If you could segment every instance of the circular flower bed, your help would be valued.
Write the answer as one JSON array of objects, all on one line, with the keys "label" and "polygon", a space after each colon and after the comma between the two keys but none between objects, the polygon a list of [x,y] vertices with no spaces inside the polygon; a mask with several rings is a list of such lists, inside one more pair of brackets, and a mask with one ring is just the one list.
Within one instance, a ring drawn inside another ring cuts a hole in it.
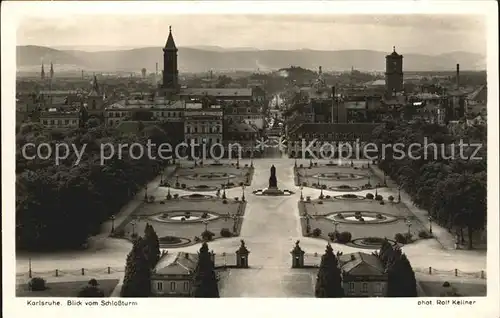
[{"label": "circular flower bed", "polygon": [[198,186],[193,186],[187,187],[187,190],[194,191],[213,191],[217,190],[217,187],[213,186],[203,185],[196,185]]},{"label": "circular flower bed", "polygon": [[343,212],[334,212],[327,215],[326,214],[326,218],[332,220],[336,221],[340,223],[359,224],[378,224],[394,222],[398,219],[391,215],[368,211],[345,211]]},{"label": "circular flower bed", "polygon": [[195,193],[196,194],[185,195],[181,196],[182,199],[189,200],[205,200],[215,198],[215,196],[210,195],[206,195]]},{"label": "circular flower bed", "polygon": [[358,174],[344,173],[340,172],[336,172],[334,173],[321,173],[311,176],[311,178],[326,180],[333,180],[331,181],[340,180],[358,180],[362,179],[367,178],[367,176]]},{"label": "circular flower bed", "polygon": [[[351,241],[348,245],[349,245],[360,248],[373,249],[379,249],[384,241],[385,240],[384,238],[376,237],[366,237],[362,238],[358,238]],[[390,239],[386,239],[393,245],[393,246],[398,244],[394,241]]]},{"label": "circular flower bed", "polygon": [[227,173],[221,172],[211,172],[207,173],[193,174],[184,175],[185,178],[195,180],[206,180],[204,181],[211,180],[223,180],[232,179],[236,177],[234,174]]},{"label": "circular flower bed", "polygon": [[150,217],[151,220],[159,222],[174,223],[187,223],[200,222],[208,220],[213,220],[219,218],[219,216],[212,214],[207,211],[189,211],[180,210],[174,211],[164,212]]},{"label": "circular flower bed", "polygon": [[345,185],[342,185],[338,186],[332,186],[327,189],[334,191],[345,192],[360,191],[361,189],[361,188],[353,186]]},{"label": "circular flower bed", "polygon": [[177,237],[175,236],[166,236],[164,237],[160,237],[158,240],[161,248],[162,247],[177,247],[187,245],[191,242],[189,239]]},{"label": "circular flower bed", "polygon": [[340,195],[334,196],[335,199],[346,200],[363,200],[366,198],[364,197],[359,195],[351,194],[342,194],[344,195]]}]

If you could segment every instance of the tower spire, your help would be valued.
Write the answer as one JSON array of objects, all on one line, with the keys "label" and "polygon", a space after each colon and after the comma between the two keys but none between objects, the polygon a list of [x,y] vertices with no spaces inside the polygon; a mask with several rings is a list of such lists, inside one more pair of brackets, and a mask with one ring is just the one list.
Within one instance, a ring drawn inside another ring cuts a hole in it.
[{"label": "tower spire", "polygon": [[172,32],[172,28],[173,27],[169,26],[169,33],[165,47],[165,49],[172,50],[177,50],[174,39],[173,38]]},{"label": "tower spire", "polygon": [[52,79],[54,75],[53,63],[51,61],[50,68],[50,78]]},{"label": "tower spire", "polygon": [[44,64],[42,61],[41,70],[41,78],[42,80],[46,78],[45,77]]}]

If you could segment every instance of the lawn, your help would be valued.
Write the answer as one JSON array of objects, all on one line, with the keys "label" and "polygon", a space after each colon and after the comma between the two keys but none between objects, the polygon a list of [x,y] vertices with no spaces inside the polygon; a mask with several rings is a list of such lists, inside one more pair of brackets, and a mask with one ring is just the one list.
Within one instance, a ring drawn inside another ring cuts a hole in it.
[{"label": "lawn", "polygon": [[[296,185],[300,185],[305,182],[308,186],[319,183],[326,186],[327,188],[336,187],[343,185],[347,185],[353,187],[360,187],[368,183],[374,186],[378,184],[382,184],[384,180],[381,180],[373,174],[371,170],[367,168],[361,168],[360,166],[352,167],[350,165],[342,166],[332,166],[322,165],[320,166],[314,166],[310,168],[306,166],[302,168],[299,167],[295,169],[299,173],[299,177],[295,176]],[[327,178],[318,178],[317,175],[326,174],[330,176]],[[352,173],[356,178],[350,178]]]},{"label": "lawn", "polygon": [[[47,289],[43,291],[30,291],[27,284],[21,284],[16,286],[16,296],[19,297],[76,297],[80,289],[87,284],[87,281],[73,281],[69,282],[46,282]],[[109,297],[119,281],[118,279],[105,279],[101,280],[98,280],[99,286],[103,292],[105,297]]]},{"label": "lawn", "polygon": [[[233,236],[239,235],[246,203],[237,201],[233,198],[228,198],[225,205],[223,200],[219,198],[214,198],[199,200],[186,200],[182,198],[177,199],[165,200],[163,205],[159,202],[149,203],[142,204],[134,213],[131,221],[123,227],[125,237],[130,237],[133,231],[142,236],[147,223],[151,224],[154,228],[159,238],[167,236],[174,236],[188,240],[187,244],[195,243],[195,237],[200,237],[205,228],[202,220],[190,222],[164,222],[156,220],[155,216],[163,215],[165,213],[177,211],[189,211],[193,213],[200,212],[206,212],[215,218],[207,220],[206,228],[215,234],[214,239],[221,237],[220,233],[221,229],[226,228],[233,232]],[[235,221],[232,217],[238,216],[236,220],[236,232],[233,231]],[[157,191],[167,191],[164,189],[160,189]]]},{"label": "lawn", "polygon": [[[175,174],[170,177],[167,181],[170,186],[175,187],[178,182],[180,188],[185,188],[191,191],[190,187],[199,186],[207,186],[211,188],[221,188],[223,184],[227,188],[238,187],[244,184],[251,185],[253,168],[242,165],[238,167],[234,164],[232,165],[210,165],[185,167],[181,167],[176,170]],[[211,178],[207,177],[211,174]]]},{"label": "lawn", "polygon": [[[310,223],[311,231],[318,227],[321,231],[321,238],[328,239],[328,233],[334,231],[334,226],[333,221],[324,217],[328,214],[351,211],[367,211],[390,215],[398,218],[394,221],[389,223],[373,224],[365,224],[339,223],[336,230],[340,232],[346,231],[351,232],[353,239],[368,237],[386,237],[393,240],[396,233],[408,233],[408,227],[405,220],[407,217],[413,221],[410,230],[416,240],[420,231],[424,229],[420,223],[407,208],[403,203],[392,203],[385,201],[385,205],[380,205],[380,201],[366,199],[359,200],[325,199],[323,200],[313,200],[310,202],[299,202],[299,213],[303,214],[305,212],[311,216]],[[306,221],[302,217],[301,222],[303,229],[303,233],[305,233]]]},{"label": "lawn", "polygon": [[[484,283],[462,282],[457,282],[451,281],[450,284],[451,286],[457,294],[457,296],[466,297],[482,297],[487,295],[487,291],[486,281],[485,279]],[[427,297],[442,297],[446,292],[449,288],[442,287],[445,280],[441,281],[419,281],[420,286]]]}]

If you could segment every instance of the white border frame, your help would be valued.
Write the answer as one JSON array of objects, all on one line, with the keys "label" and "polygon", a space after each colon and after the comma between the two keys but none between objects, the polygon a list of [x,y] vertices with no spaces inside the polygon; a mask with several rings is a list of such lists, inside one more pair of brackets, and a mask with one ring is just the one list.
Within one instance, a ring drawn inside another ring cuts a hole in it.
[{"label": "white border frame", "polygon": [[[2,203],[4,212],[2,216],[3,260],[3,300],[6,317],[28,316],[34,314],[38,317],[60,315],[86,318],[92,315],[115,315],[121,317],[136,317],[140,315],[161,313],[169,317],[204,315],[213,316],[229,315],[290,317],[297,316],[323,316],[331,310],[335,315],[340,313],[352,316],[384,317],[401,314],[414,316],[485,317],[498,317],[500,313],[499,304],[499,203],[498,188],[499,184],[498,127],[499,112],[498,81],[498,9],[496,1],[352,1],[348,2],[276,1],[162,2],[121,2],[117,1],[101,2],[45,2],[9,2],[2,3],[1,17],[2,27],[2,153]],[[488,116],[488,207],[487,298],[464,298],[477,300],[475,306],[417,306],[417,299],[383,299],[379,298],[327,300],[323,299],[300,299],[240,298],[216,300],[198,299],[193,307],[193,299],[138,299],[139,305],[134,307],[54,307],[26,306],[26,299],[15,297],[15,252],[14,248],[15,200],[14,186],[15,178],[15,145],[13,137],[15,133],[15,87],[16,69],[15,65],[16,27],[21,17],[42,17],[72,14],[123,14],[127,15],[173,13],[189,14],[265,13],[272,14],[324,14],[328,13],[375,14],[431,14],[435,13],[458,14],[483,14],[487,22]]]}]

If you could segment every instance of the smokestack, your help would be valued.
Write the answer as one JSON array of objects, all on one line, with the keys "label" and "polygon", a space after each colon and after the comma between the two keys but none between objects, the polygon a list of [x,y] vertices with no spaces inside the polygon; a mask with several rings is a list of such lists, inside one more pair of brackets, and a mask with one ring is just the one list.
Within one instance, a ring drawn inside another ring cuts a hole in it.
[{"label": "smokestack", "polygon": [[457,87],[455,88],[459,89],[460,87],[460,68],[459,64],[456,64],[456,85]]},{"label": "smokestack", "polygon": [[156,76],[158,73],[158,62],[156,62]]},{"label": "smokestack", "polygon": [[335,86],[332,86],[332,98],[331,115],[331,123],[334,123],[334,110],[336,98],[335,93],[336,93],[335,90]]}]

